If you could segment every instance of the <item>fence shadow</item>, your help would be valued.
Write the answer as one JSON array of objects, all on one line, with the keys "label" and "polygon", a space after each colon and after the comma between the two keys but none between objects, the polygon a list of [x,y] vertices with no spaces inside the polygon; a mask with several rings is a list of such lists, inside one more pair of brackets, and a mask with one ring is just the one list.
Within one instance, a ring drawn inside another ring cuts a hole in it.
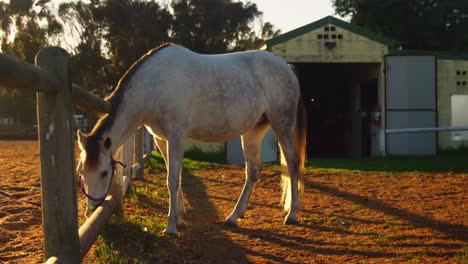
[{"label": "fence shadow", "polygon": [[417,228],[428,228],[444,234],[445,235],[450,238],[464,241],[468,240],[467,226],[460,224],[454,224],[438,220],[425,216],[417,214],[407,210],[391,206],[377,200],[370,200],[367,196],[363,196],[342,191],[319,183],[308,181],[306,179],[305,183],[306,187],[343,199],[368,208],[372,210],[379,211],[389,215],[403,219],[409,222]]}]

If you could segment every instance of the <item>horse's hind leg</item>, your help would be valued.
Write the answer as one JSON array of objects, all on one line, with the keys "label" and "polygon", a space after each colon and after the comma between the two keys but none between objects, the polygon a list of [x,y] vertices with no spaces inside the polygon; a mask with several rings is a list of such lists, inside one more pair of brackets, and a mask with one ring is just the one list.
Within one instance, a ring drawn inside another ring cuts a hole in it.
[{"label": "horse's hind leg", "polygon": [[[178,213],[179,211],[178,217],[177,224],[180,225],[182,224],[183,218],[182,216],[186,214],[183,198],[182,189],[181,178],[182,180],[182,175],[180,175],[179,180],[180,178],[179,186],[177,203],[178,207]],[[154,137],[155,144],[156,144],[164,159],[166,165],[167,167],[167,160],[168,162],[167,155],[167,141]]]},{"label": "horse's hind leg", "polygon": [[236,205],[231,214],[226,219],[224,224],[237,226],[237,220],[239,217],[243,217],[249,200],[255,185],[259,177],[261,167],[260,152],[260,145],[263,138],[269,127],[268,122],[264,122],[258,124],[253,128],[246,132],[242,137],[242,142],[244,155],[246,162],[245,161],[246,179],[242,192]]},{"label": "horse's hind leg", "polygon": [[300,162],[299,157],[295,151],[294,142],[294,132],[295,118],[286,118],[282,120],[272,120],[271,125],[279,142],[283,154],[287,164],[287,173],[283,172],[282,179],[282,201],[284,204],[284,209],[288,212],[285,218],[284,224],[295,224],[299,222],[296,215],[299,209],[299,164]]}]

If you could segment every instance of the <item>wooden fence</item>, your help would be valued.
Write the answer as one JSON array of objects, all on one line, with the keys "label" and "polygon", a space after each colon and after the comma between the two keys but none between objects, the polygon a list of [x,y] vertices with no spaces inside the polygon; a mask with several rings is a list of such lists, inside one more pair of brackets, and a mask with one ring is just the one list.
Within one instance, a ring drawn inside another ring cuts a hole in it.
[{"label": "wooden fence", "polygon": [[78,220],[76,188],[74,139],[75,135],[73,124],[73,105],[84,109],[107,114],[111,109],[111,104],[71,83],[69,56],[66,51],[58,47],[48,47],[40,51],[36,57],[36,66],[16,60],[6,55],[0,53],[0,86],[12,88],[32,90],[37,92],[38,131],[41,163],[42,213],[44,232],[45,254],[46,263],[80,263],[83,258],[96,239],[102,227],[108,220],[113,212],[122,208],[123,197],[131,181],[132,171],[139,179],[143,178],[143,165],[147,155],[151,150],[150,144],[144,144],[149,136],[141,128],[125,142],[115,155],[116,159],[122,161],[126,164],[134,164],[124,169],[118,169],[108,196],[82,226],[78,230]]}]

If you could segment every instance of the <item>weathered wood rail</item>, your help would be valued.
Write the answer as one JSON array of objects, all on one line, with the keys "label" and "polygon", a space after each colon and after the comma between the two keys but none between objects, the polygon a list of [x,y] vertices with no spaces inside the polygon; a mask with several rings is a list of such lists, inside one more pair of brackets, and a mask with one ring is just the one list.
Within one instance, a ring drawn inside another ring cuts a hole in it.
[{"label": "weathered wood rail", "polygon": [[126,164],[134,164],[126,169],[118,169],[111,188],[110,194],[78,230],[78,220],[76,186],[76,178],[74,172],[74,150],[73,105],[86,110],[102,113],[109,113],[113,106],[108,102],[71,83],[69,55],[66,51],[58,47],[50,47],[42,50],[36,55],[36,66],[19,61],[9,56],[0,53],[0,86],[37,92],[38,129],[41,163],[42,212],[44,231],[45,257],[48,263],[80,263],[96,239],[102,227],[116,210],[122,210],[123,196],[130,184],[133,173],[140,179],[144,176],[143,165],[151,149],[143,147],[144,134],[143,129],[139,129],[116,153],[116,159],[121,160]]}]

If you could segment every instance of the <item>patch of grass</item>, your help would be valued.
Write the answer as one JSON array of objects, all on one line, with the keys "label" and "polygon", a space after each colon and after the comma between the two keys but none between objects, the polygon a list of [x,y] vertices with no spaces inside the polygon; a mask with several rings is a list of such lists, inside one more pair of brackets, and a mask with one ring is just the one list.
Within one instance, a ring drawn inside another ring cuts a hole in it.
[{"label": "patch of grass", "polygon": [[[208,169],[213,167],[213,164],[219,165],[226,164],[224,154],[216,153],[205,153],[198,149],[194,148],[184,154],[183,165],[183,170],[195,170]],[[151,172],[164,171],[166,170],[164,159],[159,152],[154,151],[151,156],[147,163],[148,167]]]},{"label": "patch of grass", "polygon": [[226,164],[226,156],[224,152],[225,151],[219,152],[203,152],[200,148],[194,147],[184,153],[184,157],[187,159],[195,161],[201,161],[220,164]]},{"label": "patch of grass", "polygon": [[[96,242],[96,249],[95,254],[96,258],[94,260],[95,263],[99,264],[114,263],[119,264],[123,264],[128,263],[128,261],[126,257],[122,255],[116,250],[114,249],[114,245],[112,242],[108,243],[106,243],[102,236],[99,236]],[[138,261],[134,262],[132,263],[138,263]]]},{"label": "patch of grass", "polygon": [[315,224],[320,225],[324,223],[325,222],[322,215],[316,213],[312,213],[310,214],[303,214],[301,218],[301,221],[308,224]]},{"label": "patch of grass", "polygon": [[[156,258],[165,252],[163,248],[175,246],[176,240],[165,236],[162,233],[166,225],[166,217],[159,205],[165,202],[167,192],[166,187],[155,183],[154,178],[143,183],[135,183],[125,202],[127,207],[124,216],[120,215],[113,215],[96,243],[96,249],[94,255],[93,263],[146,263],[141,258],[141,250],[144,248],[156,248],[159,249],[151,253]],[[140,245],[140,248],[134,248],[133,245]]]},{"label": "patch of grass", "polygon": [[455,263],[468,263],[468,245],[464,245],[466,246],[463,246],[462,252],[458,252],[454,254],[454,259]]},{"label": "patch of grass", "polygon": [[322,171],[332,173],[347,172],[351,172],[355,171],[360,172],[392,172],[390,173],[402,172],[468,172],[468,166],[466,162],[468,158],[468,151],[442,151],[438,156],[398,156],[382,157],[355,159],[309,159],[306,164],[307,170]]}]

